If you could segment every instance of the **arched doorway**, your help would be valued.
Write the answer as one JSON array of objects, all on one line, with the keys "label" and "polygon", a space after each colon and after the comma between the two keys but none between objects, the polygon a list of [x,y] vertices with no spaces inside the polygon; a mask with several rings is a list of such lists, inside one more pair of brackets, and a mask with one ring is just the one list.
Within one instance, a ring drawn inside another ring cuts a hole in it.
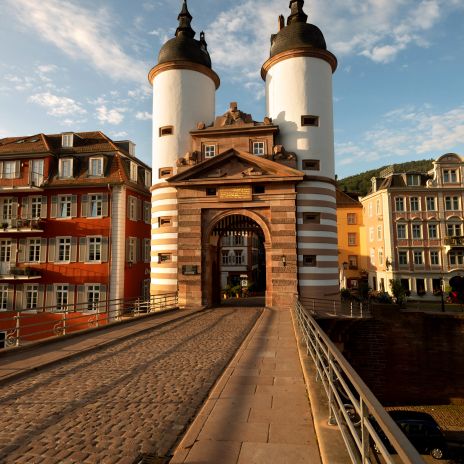
[{"label": "arched doorway", "polygon": [[[215,218],[207,232],[208,253],[206,253],[204,266],[207,272],[203,284],[203,303],[209,306],[216,306],[233,299],[234,305],[246,304],[249,298],[264,305],[269,281],[269,274],[266,270],[266,246],[270,245],[266,237],[267,228],[261,218],[248,212],[231,212]],[[265,227],[263,228],[258,221]]]}]

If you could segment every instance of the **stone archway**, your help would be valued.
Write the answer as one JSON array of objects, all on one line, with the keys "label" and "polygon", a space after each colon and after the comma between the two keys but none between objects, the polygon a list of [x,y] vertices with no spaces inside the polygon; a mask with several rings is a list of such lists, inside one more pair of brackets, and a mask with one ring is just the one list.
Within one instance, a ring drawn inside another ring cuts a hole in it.
[{"label": "stone archway", "polygon": [[[220,281],[221,257],[219,254],[221,240],[225,232],[229,232],[229,235],[236,236],[240,234],[252,237],[255,235],[261,237],[264,245],[265,265],[265,302],[266,306],[272,306],[272,261],[270,252],[272,244],[272,240],[269,226],[264,218],[253,211],[243,209],[229,210],[220,212],[211,218],[210,222],[204,229],[202,239],[203,260],[202,267],[205,271],[202,277],[202,304],[209,306],[216,306],[220,301],[221,279]],[[248,273],[253,271],[248,262]]]}]

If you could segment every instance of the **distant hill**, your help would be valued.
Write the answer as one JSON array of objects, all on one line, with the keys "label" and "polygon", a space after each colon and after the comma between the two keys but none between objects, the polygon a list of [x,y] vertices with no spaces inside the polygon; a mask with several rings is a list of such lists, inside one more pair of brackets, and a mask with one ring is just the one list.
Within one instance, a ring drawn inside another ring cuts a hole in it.
[{"label": "distant hill", "polygon": [[[391,165],[387,165],[377,169],[368,171],[355,175],[347,177],[338,181],[338,185],[341,190],[349,192],[354,192],[359,193],[360,196],[365,196],[368,192],[371,186],[371,177],[378,177],[381,171]],[[426,160],[412,161],[399,164],[395,164],[395,171],[400,172],[414,171],[423,172],[427,172],[432,169],[432,165],[433,159]]]}]

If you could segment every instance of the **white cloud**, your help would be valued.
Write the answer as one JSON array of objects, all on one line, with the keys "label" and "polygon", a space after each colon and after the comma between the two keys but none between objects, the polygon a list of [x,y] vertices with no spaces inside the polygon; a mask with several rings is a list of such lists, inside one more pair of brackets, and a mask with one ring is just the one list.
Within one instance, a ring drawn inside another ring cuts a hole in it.
[{"label": "white cloud", "polygon": [[101,8],[86,9],[73,1],[67,0],[44,0],[40,2],[33,0],[5,0],[16,13],[19,20],[29,29],[34,29],[45,40],[53,44],[66,54],[76,60],[84,60],[101,72],[115,79],[142,82],[146,79],[146,72],[148,65],[129,56],[123,49],[115,36],[121,32],[114,27],[114,22],[108,10]]},{"label": "white cloud", "polygon": [[71,98],[55,95],[48,92],[41,93],[30,96],[28,100],[33,103],[35,103],[47,109],[47,114],[52,116],[61,117],[71,115],[82,115],[88,113],[81,105]]},{"label": "white cloud", "polygon": [[121,131],[117,132],[110,132],[110,135],[113,140],[117,140],[119,139],[121,140],[127,138],[129,134],[125,131]]},{"label": "white cloud", "polygon": [[148,112],[137,112],[135,116],[137,120],[151,120],[152,118],[152,114]]},{"label": "white cloud", "polygon": [[58,69],[58,67],[56,65],[52,64],[49,64],[45,65],[39,65],[37,68],[40,73],[48,74],[49,73],[53,73],[57,71]]},{"label": "white cloud", "polygon": [[459,152],[464,155],[464,104],[443,112],[438,112],[428,104],[418,107],[410,106],[397,109],[385,114],[378,125],[363,134],[357,142],[351,141],[336,144],[336,150],[337,166],[344,166],[356,163],[383,159],[387,160],[400,157],[411,158],[422,156],[435,157],[448,152]]},{"label": "white cloud", "polygon": [[101,123],[105,124],[105,123],[113,125],[118,125],[122,123],[124,119],[124,113],[127,110],[123,108],[117,108],[109,109],[104,105],[97,108],[97,118]]}]

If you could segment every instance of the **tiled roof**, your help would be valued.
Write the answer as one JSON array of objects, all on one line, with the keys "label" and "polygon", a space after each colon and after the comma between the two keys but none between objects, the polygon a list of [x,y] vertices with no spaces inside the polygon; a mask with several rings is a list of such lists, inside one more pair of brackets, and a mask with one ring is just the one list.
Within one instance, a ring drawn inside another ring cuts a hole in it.
[{"label": "tiled roof", "polygon": [[341,206],[345,206],[362,207],[362,204],[350,194],[346,192],[344,192],[337,188],[336,193],[336,202],[338,207]]}]

